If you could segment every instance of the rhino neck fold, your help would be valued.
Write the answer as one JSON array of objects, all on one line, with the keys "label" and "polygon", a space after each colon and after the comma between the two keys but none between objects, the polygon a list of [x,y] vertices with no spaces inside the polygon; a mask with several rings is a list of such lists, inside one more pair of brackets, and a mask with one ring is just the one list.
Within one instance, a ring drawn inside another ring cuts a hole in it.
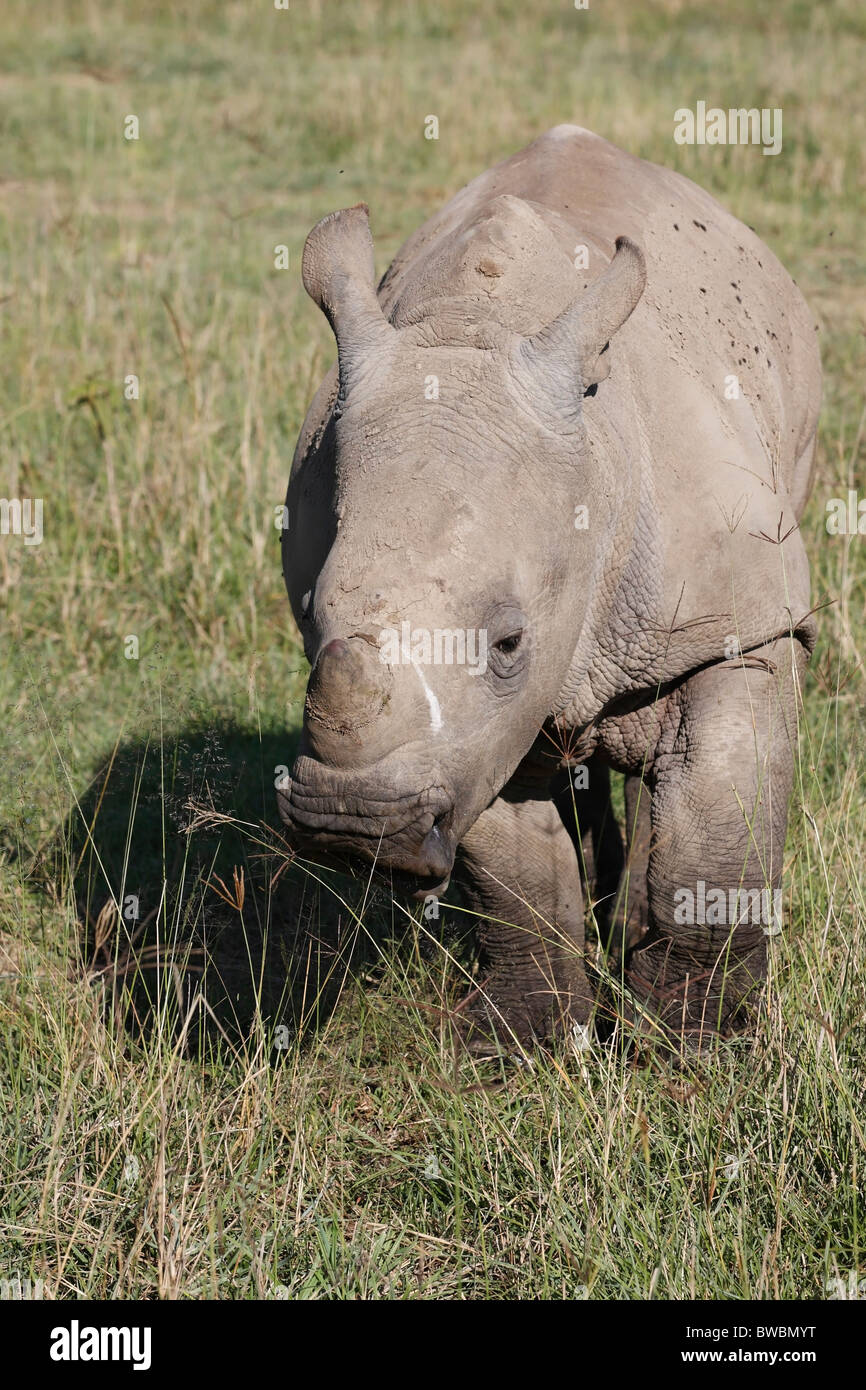
[{"label": "rhino neck fold", "polygon": [[610,701],[636,688],[635,672],[645,672],[655,659],[654,643],[646,638],[653,626],[653,599],[658,597],[661,566],[655,540],[657,517],[651,470],[647,465],[639,424],[630,412],[613,416],[602,399],[584,402],[584,420],[591,449],[607,460],[611,475],[618,479],[619,512],[608,544],[598,547],[595,572],[584,581],[592,597],[578,638],[569,670],[551,713],[564,728],[582,728],[596,718]]}]

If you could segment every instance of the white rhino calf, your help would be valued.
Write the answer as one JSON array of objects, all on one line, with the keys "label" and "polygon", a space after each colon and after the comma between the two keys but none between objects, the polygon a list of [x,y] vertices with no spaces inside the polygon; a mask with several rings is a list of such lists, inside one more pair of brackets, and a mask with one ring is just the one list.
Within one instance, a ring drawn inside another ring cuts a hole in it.
[{"label": "white rhino calf", "polygon": [[452,875],[479,916],[483,984],[460,1014],[473,1041],[527,1042],[588,1025],[595,1002],[585,974],[581,846],[595,853],[588,877],[597,897],[611,898],[623,860],[609,810],[608,768],[626,773],[631,911],[614,916],[628,1017],[694,1045],[749,1025],[766,971],[766,938],[777,930],[780,879],[796,744],[798,686],[814,640],[807,561],[797,524],[810,489],[821,386],[814,324],[795,284],[759,238],[686,178],[631,156],[582,128],[561,125],[470,183],[406,242],[377,288],[366,205],[330,214],[311,231],[303,254],[303,282],[336,333],[338,365],[322,383],[301,430],[289,486],[283,570],[311,668],[300,750],[279,803],[291,840],[303,856],[372,860],[419,896],[444,891]]}]

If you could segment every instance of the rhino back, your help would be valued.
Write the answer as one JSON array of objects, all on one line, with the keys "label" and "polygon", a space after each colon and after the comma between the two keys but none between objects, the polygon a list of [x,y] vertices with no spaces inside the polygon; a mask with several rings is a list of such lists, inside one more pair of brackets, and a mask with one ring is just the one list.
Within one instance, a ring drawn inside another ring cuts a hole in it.
[{"label": "rhino back", "polygon": [[[493,320],[516,332],[533,333],[549,322],[604,270],[619,234],[638,242],[647,260],[647,285],[643,298],[611,346],[611,377],[583,407],[592,446],[609,457],[611,469],[632,471],[629,530],[618,566],[618,594],[582,638],[586,648],[604,647],[618,626],[628,630],[630,652],[607,653],[610,682],[598,675],[599,652],[575,661],[596,690],[671,678],[730,651],[731,636],[745,650],[793,627],[809,647],[814,640],[807,559],[796,526],[810,491],[814,435],[820,403],[820,363],[813,317],[789,274],[756,234],[685,177],[637,158],[578,126],[559,126],[473,181],[408,239],[379,286],[383,305],[397,326],[426,320],[445,340],[461,331],[460,316]],[[576,250],[588,249],[588,269],[575,268]],[[580,717],[588,717],[591,705],[581,702]]]},{"label": "rhino back", "polygon": [[[435,321],[437,306],[459,298],[466,307],[519,332],[532,333],[546,324],[605,268],[617,236],[626,235],[642,246],[647,262],[647,291],[617,346],[633,367],[655,372],[661,355],[713,393],[734,373],[768,452],[780,452],[785,481],[793,487],[793,464],[814,432],[820,401],[820,368],[813,317],[789,274],[756,235],[689,179],[629,154],[583,128],[563,124],[546,133],[523,150],[475,178],[407,240],[381,281],[379,294],[386,311],[398,327],[426,317]],[[585,245],[590,256],[587,270],[575,269],[575,251]]]}]

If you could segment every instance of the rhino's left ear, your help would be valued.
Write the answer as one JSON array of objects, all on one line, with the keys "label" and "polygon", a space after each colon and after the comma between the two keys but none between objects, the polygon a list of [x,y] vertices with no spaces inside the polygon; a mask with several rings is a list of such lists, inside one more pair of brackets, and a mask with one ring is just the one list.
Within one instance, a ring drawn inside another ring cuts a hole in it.
[{"label": "rhino's left ear", "polygon": [[302,261],[302,276],[305,289],[326,315],[337,339],[341,399],[345,397],[364,359],[393,346],[398,335],[383,313],[375,288],[374,251],[367,205],[362,203],[329,214],[318,222],[306,239]]},{"label": "rhino's left ear", "polygon": [[522,359],[530,363],[532,371],[550,381],[568,380],[572,397],[577,373],[582,394],[609,375],[609,357],[606,351],[611,338],[626,321],[638,303],[646,283],[645,259],[639,247],[627,237],[617,237],[615,255],[606,269],[583,294],[579,297],[546,328],[520,345]]}]

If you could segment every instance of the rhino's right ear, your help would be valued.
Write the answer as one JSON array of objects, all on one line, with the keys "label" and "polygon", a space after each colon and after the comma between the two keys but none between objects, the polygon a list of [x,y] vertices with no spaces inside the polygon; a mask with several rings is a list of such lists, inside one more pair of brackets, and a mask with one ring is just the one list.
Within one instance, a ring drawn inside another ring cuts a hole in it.
[{"label": "rhino's right ear", "polygon": [[558,399],[559,408],[567,415],[573,415],[577,398],[607,377],[610,369],[607,348],[611,339],[637,306],[646,284],[646,268],[643,253],[634,242],[623,236],[617,238],[615,254],[604,272],[547,327],[519,344],[523,368],[546,385],[548,394]]},{"label": "rhino's right ear", "polygon": [[334,332],[338,347],[341,397],[348,391],[353,373],[364,354],[395,341],[396,331],[384,316],[376,294],[373,246],[367,205],[362,203],[347,209],[333,212],[318,222],[307,237],[302,258],[302,279],[306,291],[324,312]]}]

